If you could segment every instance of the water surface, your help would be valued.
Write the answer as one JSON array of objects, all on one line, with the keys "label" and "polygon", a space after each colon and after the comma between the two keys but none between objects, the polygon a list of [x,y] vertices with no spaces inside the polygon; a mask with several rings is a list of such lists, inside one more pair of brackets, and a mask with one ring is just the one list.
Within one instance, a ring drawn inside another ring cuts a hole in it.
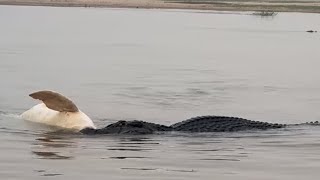
[{"label": "water surface", "polygon": [[129,120],[136,119],[154,122],[168,125],[198,115],[227,115],[271,122],[292,123],[320,120],[319,48],[320,36],[316,33],[305,33],[309,29],[320,30],[320,16],[316,14],[281,13],[272,18],[262,18],[245,13],[238,13],[198,11],[110,9],[29,7],[18,7],[0,6],[0,79],[1,84],[0,107],[0,179],[72,179],[104,178],[115,179],[245,179],[317,179],[320,159],[320,128],[303,126],[294,128],[256,132],[194,134],[180,134],[174,133],[158,135],[134,136],[97,136],[91,137],[75,134],[53,133],[50,128],[27,123],[18,118],[19,114],[37,103],[26,95],[36,90],[49,89],[60,92],[74,100],[80,109],[88,114],[100,128],[121,119]]}]

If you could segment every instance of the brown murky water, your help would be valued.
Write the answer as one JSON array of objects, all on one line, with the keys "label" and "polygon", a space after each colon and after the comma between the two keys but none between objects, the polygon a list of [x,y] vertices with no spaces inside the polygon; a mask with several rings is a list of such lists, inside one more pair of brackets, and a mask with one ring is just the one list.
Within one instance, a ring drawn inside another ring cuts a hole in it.
[{"label": "brown murky water", "polygon": [[280,123],[295,123],[320,120],[319,50],[320,38],[319,33],[305,33],[309,29],[320,30],[320,14],[281,13],[272,18],[262,18],[245,13],[217,13],[205,11],[106,9],[28,7],[0,6],[0,77],[1,83],[0,108],[0,179],[80,179],[97,178],[120,179],[247,179],[318,179],[320,164],[320,127],[300,127],[266,131],[231,133],[187,134],[173,133],[158,135],[132,136],[87,136],[75,134],[54,133],[47,127],[27,123],[18,118],[19,114],[37,103],[27,96],[31,92],[41,89],[50,89],[58,91],[68,96],[101,127],[120,119],[137,119],[166,124],[174,123],[196,115],[227,115]]}]

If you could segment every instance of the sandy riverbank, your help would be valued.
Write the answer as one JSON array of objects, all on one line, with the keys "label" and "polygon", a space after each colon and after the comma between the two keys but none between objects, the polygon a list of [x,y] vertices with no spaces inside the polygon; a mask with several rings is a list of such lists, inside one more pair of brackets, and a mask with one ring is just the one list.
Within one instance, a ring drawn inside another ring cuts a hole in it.
[{"label": "sandy riverbank", "polygon": [[320,13],[320,2],[315,0],[271,0],[259,0],[255,1],[249,0],[185,0],[0,0],[0,5],[12,5],[35,6],[48,6],[71,7],[101,7],[124,8],[152,8],[175,9],[188,9],[211,10],[240,11],[258,11],[265,10],[277,12],[301,12]]}]

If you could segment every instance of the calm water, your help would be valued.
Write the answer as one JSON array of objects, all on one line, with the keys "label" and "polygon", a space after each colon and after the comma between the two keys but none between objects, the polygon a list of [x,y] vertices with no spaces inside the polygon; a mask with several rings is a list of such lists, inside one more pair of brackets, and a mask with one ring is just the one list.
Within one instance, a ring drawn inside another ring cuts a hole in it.
[{"label": "calm water", "polygon": [[27,95],[33,91],[47,89],[58,91],[74,100],[78,106],[92,118],[98,127],[102,127],[112,122],[122,119],[128,120],[139,119],[168,125],[198,115],[227,115],[271,122],[292,123],[320,120],[320,50],[320,34],[305,33],[308,29],[320,30],[320,14],[281,13],[273,18],[260,18],[249,13],[221,13],[190,11],[158,10],[104,9],[26,7],[0,6],[0,80],[1,84],[0,105],[0,179],[87,179],[91,178],[126,179],[234,179],[250,180],[263,179],[318,179],[320,174],[320,127],[300,127],[258,132],[195,134],[179,134],[173,133],[161,135],[131,136],[96,136],[90,137],[77,134],[54,133],[47,127],[30,124],[18,118],[19,114],[37,103]]}]

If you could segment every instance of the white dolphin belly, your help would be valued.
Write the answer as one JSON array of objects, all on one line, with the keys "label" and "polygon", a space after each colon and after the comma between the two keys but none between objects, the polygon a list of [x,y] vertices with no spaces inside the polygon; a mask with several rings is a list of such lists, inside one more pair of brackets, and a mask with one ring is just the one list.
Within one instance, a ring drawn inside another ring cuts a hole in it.
[{"label": "white dolphin belly", "polygon": [[74,112],[61,112],[50,109],[43,103],[36,105],[30,109],[21,114],[21,117],[25,120],[31,121],[34,122],[41,123],[53,126],[55,126],[63,128],[75,130],[79,131],[80,130],[88,127],[91,128],[96,128],[93,123],[91,119],[84,113],[79,110],[80,111]]}]

